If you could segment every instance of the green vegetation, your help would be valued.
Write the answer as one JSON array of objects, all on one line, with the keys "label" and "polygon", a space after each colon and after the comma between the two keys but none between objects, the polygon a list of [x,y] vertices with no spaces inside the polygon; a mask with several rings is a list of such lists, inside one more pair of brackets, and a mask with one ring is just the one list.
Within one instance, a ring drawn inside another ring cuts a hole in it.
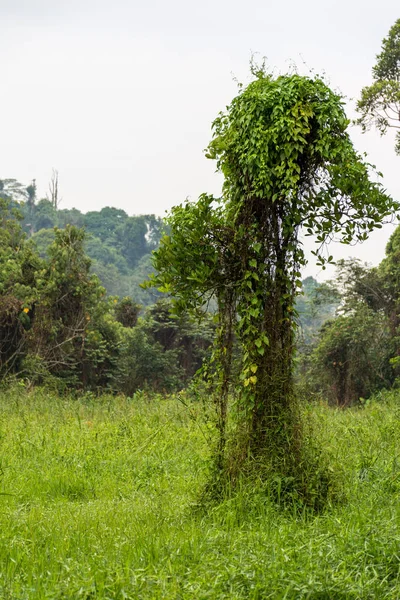
[{"label": "green vegetation", "polygon": [[307,513],[294,499],[284,510],[271,500],[264,482],[254,479],[252,486],[238,487],[234,496],[205,511],[196,504],[210,468],[210,440],[215,434],[201,403],[187,403],[185,396],[164,398],[139,394],[132,398],[84,395],[80,398],[59,398],[39,390],[29,393],[18,387],[0,394],[0,566],[0,596],[5,599],[20,600],[95,598],[100,599],[247,599],[275,598],[296,599],[360,598],[399,599],[400,587],[398,547],[400,539],[400,466],[398,440],[400,413],[397,393],[383,395],[362,408],[340,411],[321,405],[303,406],[325,459],[340,481],[340,499],[318,516]]},{"label": "green vegetation", "polygon": [[69,224],[63,229],[54,229],[52,241],[47,250],[47,258],[41,258],[25,235],[20,224],[22,218],[17,209],[11,208],[10,201],[0,198],[0,344],[0,377],[4,379],[16,377],[33,385],[45,384],[61,391],[67,388],[100,389],[131,394],[138,389],[150,388],[156,391],[170,391],[182,389],[200,366],[212,341],[213,331],[211,315],[201,325],[190,322],[186,315],[176,318],[170,314],[170,302],[164,299],[146,309],[140,318],[141,306],[128,297],[118,299],[107,296],[97,276],[91,272],[91,261],[85,253],[85,231]]},{"label": "green vegetation", "polygon": [[309,388],[334,403],[345,406],[357,403],[360,398],[367,398],[379,389],[388,388],[398,382],[400,359],[400,317],[399,293],[400,287],[400,227],[397,227],[388,241],[386,251],[386,256],[377,267],[372,268],[354,259],[339,262],[336,279],[328,284],[314,288],[315,292],[306,303],[304,315],[321,297],[325,301],[336,299],[336,318],[326,320],[317,336],[311,336],[300,361],[302,374]]},{"label": "green vegetation", "polygon": [[140,288],[140,284],[153,269],[151,263],[151,253],[158,245],[163,226],[162,219],[153,215],[128,216],[125,211],[107,206],[99,211],[91,211],[85,214],[76,209],[59,209],[59,200],[46,198],[37,200],[35,182],[26,187],[14,179],[2,179],[0,183],[0,198],[9,203],[11,209],[18,210],[21,217],[20,221],[23,232],[29,237],[32,244],[42,258],[46,258],[49,248],[55,239],[54,228],[65,229],[68,225],[86,229],[86,235],[84,244],[86,253],[92,261],[92,271],[97,274],[108,295],[132,296],[143,305],[153,304],[160,295],[155,289],[151,291]]},{"label": "green vegetation", "polygon": [[[325,248],[337,236],[344,244],[363,240],[399,207],[370,176],[374,169],[351,146],[342,99],[320,79],[291,74],[274,77],[252,64],[254,79],[215,120],[207,157],[215,160],[225,179],[221,199],[202,194],[197,202],[176,206],[165,223],[153,215],[132,216],[111,206],[85,214],[60,208],[58,173],[54,170],[47,198],[38,199],[35,179],[27,187],[12,179],[0,179],[0,597],[8,600],[141,599],[398,599],[400,595],[400,455],[398,437],[400,422],[400,226],[392,233],[383,262],[373,269],[356,260],[339,261],[335,280],[321,284],[311,277],[300,280],[305,261],[300,234],[315,235],[319,247],[314,253],[321,266],[334,261]],[[399,20],[390,31],[374,69],[375,84],[363,90],[359,108],[363,128],[374,121],[383,133],[391,124],[386,113],[399,107]],[[155,270],[147,285],[139,286]]]},{"label": "green vegetation", "polygon": [[381,53],[377,55],[377,61],[373,69],[373,83],[362,90],[361,97],[356,108],[361,115],[358,121],[364,132],[374,124],[383,136],[390,127],[396,131],[395,152],[400,155],[400,30],[400,19],[398,19],[390,29],[388,37],[383,40]]},{"label": "green vegetation", "polygon": [[[42,253],[39,244],[32,244],[23,229],[23,215],[14,202],[3,198],[0,202],[0,372],[1,378],[18,377],[34,385],[45,383],[61,391],[69,386],[88,389],[107,389],[131,394],[143,388],[169,392],[184,388],[202,364],[213,341],[215,330],[212,313],[207,313],[200,323],[192,321],[185,312],[178,317],[170,312],[171,302],[164,298],[145,308],[129,297],[119,299],[108,296],[93,271],[99,264],[90,260],[86,252],[86,236],[83,230],[68,224],[62,229],[43,230],[38,234],[47,247]],[[307,314],[307,336],[315,335],[327,308],[322,304],[317,311],[310,309],[313,292],[320,287],[312,278],[305,286],[305,293],[300,310]],[[139,262],[138,268],[144,269],[136,275],[142,282],[153,268],[150,261],[150,255],[145,255]]]},{"label": "green vegetation", "polygon": [[[363,240],[400,206],[386,195],[381,184],[373,183],[370,177],[373,169],[355,150],[350,138],[342,99],[321,80],[292,74],[276,77],[253,65],[253,80],[213,122],[213,138],[208,148],[208,158],[214,159],[224,178],[222,198],[202,194],[198,201],[173,208],[167,221],[171,233],[162,238],[154,262],[157,272],[152,284],[172,294],[177,310],[203,311],[210,298],[216,298],[218,324],[213,360],[212,380],[216,387],[215,399],[218,413],[219,441],[215,456],[219,479],[222,472],[233,480],[245,461],[258,459],[257,470],[265,469],[267,479],[276,473],[299,480],[299,486],[304,487],[302,435],[294,388],[296,301],[301,283],[301,269],[307,264],[299,232],[315,236],[318,245],[314,253],[322,267],[334,260],[325,254],[326,247],[334,238],[346,244]],[[228,397],[233,388],[236,398],[235,413],[228,411]],[[241,355],[233,367],[235,339]]]}]

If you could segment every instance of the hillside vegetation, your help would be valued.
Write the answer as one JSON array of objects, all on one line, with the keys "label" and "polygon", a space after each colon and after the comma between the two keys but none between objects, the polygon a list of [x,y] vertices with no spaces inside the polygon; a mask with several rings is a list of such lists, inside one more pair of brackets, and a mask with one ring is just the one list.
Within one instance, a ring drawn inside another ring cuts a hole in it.
[{"label": "hillside vegetation", "polygon": [[143,305],[153,304],[159,295],[156,290],[148,291],[141,289],[139,285],[152,270],[151,253],[158,246],[164,226],[162,220],[154,215],[146,215],[130,216],[123,210],[109,206],[97,211],[82,212],[75,208],[70,209],[60,208],[60,201],[54,196],[38,199],[35,179],[31,185],[26,186],[14,179],[0,179],[0,197],[9,202],[12,209],[17,210],[21,216],[21,228],[43,259],[47,257],[49,248],[55,239],[54,228],[64,229],[69,225],[84,229],[86,233],[85,250],[92,262],[92,271],[96,273],[109,295],[132,296]]}]

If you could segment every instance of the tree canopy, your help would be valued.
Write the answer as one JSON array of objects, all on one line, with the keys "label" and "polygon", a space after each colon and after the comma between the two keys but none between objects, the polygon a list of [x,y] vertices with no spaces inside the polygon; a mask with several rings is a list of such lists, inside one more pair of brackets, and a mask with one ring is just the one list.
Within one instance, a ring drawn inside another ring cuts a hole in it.
[{"label": "tree canopy", "polygon": [[371,86],[364,87],[357,105],[357,110],[361,115],[358,121],[364,132],[374,124],[383,136],[390,127],[396,130],[395,152],[400,155],[400,20],[399,18],[391,28],[387,37],[383,40],[381,53],[377,55],[377,61],[372,71],[374,80]]},{"label": "tree canopy", "polygon": [[[105,207],[100,210],[83,213],[77,209],[61,209],[56,206],[59,200],[44,198],[36,200],[36,185],[25,186],[14,179],[1,179],[0,184],[0,197],[19,212],[22,229],[37,248],[42,258],[46,257],[48,249],[54,238],[54,227],[64,229],[69,225],[84,228],[88,234],[84,241],[86,254],[92,259],[92,270],[98,275],[109,294],[122,296],[131,295],[142,304],[149,305],[160,295],[155,291],[143,290],[138,286],[152,269],[150,261],[151,252],[158,246],[164,225],[162,219],[154,215],[140,215],[130,216],[123,210],[112,207]],[[53,197],[56,192],[54,187],[58,185],[54,180],[53,185]],[[143,273],[144,268],[148,269]]]}]

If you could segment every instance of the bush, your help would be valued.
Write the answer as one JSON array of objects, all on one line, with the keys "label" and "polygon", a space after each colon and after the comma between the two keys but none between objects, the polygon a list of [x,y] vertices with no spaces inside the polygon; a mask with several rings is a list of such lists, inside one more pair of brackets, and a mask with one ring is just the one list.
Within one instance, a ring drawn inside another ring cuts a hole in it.
[{"label": "bush", "polygon": [[393,381],[393,374],[389,361],[391,354],[391,340],[388,322],[384,314],[380,312],[375,312],[365,306],[360,306],[357,311],[346,316],[340,316],[333,320],[326,323],[321,330],[319,343],[310,356],[310,368],[307,377],[315,389],[323,393],[330,402],[342,406],[347,406],[355,403],[361,398],[367,398],[378,390],[391,385]]},{"label": "bush", "polygon": [[139,389],[151,389],[158,392],[170,392],[183,387],[184,383],[183,371],[179,366],[178,359],[179,349],[164,350],[160,343],[154,341],[142,325],[132,329],[126,328],[124,332],[124,349],[120,364],[122,373],[120,386],[120,390],[130,396]]}]

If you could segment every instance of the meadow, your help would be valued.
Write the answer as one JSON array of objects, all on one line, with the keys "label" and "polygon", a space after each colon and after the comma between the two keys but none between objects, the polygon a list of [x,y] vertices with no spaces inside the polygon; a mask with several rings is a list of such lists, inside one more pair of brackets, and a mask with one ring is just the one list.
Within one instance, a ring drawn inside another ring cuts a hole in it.
[{"label": "meadow", "polygon": [[340,490],[337,500],[316,515],[295,505],[282,507],[273,502],[261,484],[241,486],[226,500],[203,509],[197,503],[209,474],[213,429],[200,402],[187,404],[178,396],[164,397],[138,394],[132,398],[85,395],[79,398],[60,398],[40,389],[29,391],[19,388],[0,392],[0,598],[9,600],[36,599],[280,599],[400,599],[400,411],[399,392],[385,392],[359,408],[338,411],[320,403],[304,406],[304,420],[311,422],[325,461],[336,476]]}]

